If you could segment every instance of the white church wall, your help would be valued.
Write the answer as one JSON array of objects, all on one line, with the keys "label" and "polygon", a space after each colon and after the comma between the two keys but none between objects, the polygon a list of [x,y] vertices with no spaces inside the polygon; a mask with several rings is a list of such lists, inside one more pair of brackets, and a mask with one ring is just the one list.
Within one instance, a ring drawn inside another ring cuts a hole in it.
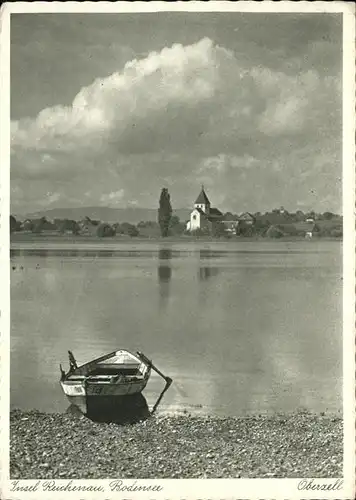
[{"label": "white church wall", "polygon": [[200,228],[200,219],[201,215],[198,210],[194,210],[191,212],[190,223],[190,231],[192,231],[196,230]]}]

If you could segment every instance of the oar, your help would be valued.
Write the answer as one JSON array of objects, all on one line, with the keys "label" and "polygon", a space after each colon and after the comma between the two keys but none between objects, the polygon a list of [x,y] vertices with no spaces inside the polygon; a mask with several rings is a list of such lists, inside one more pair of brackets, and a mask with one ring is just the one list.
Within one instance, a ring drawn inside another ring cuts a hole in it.
[{"label": "oar", "polygon": [[66,375],[65,371],[63,369],[61,364],[58,366],[60,366],[61,378],[60,380],[62,381],[62,379],[63,381]]},{"label": "oar", "polygon": [[73,351],[68,350],[70,365],[70,371],[77,369],[78,367],[77,363],[72,352]]},{"label": "oar", "polygon": [[154,365],[150,359],[141,352],[138,352],[139,357],[155,371],[156,371],[170,386],[173,381],[170,377],[166,376]]},{"label": "oar", "polygon": [[137,353],[141,359],[162,377],[166,382],[166,384],[164,388],[154,406],[151,412],[152,415],[156,410],[159,404],[162,399],[164,394],[168,389],[172,383],[173,381],[170,377],[166,376],[154,365],[153,365],[152,361],[148,358],[141,352],[137,352]]},{"label": "oar", "polygon": [[[139,355],[143,361],[150,365],[152,369],[153,369],[163,378],[168,382],[169,379],[171,381],[170,382],[166,390],[167,390],[173,381],[170,377],[165,376],[157,367],[153,365],[152,361],[148,358],[142,352],[138,352]],[[182,387],[181,384],[177,384],[175,381],[174,388],[177,390],[180,395],[186,398],[188,396],[186,392]]]},{"label": "oar", "polygon": [[166,384],[158,399],[153,407],[151,411],[151,415],[153,415],[161,401],[165,392],[167,391],[172,382],[172,379],[168,377],[167,376],[166,383]]}]

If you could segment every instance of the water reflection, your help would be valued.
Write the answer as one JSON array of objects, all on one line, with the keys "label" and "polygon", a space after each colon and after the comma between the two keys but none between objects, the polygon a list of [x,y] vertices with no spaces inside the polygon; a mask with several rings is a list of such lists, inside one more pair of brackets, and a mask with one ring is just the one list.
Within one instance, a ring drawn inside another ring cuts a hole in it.
[{"label": "water reflection", "polygon": [[118,256],[125,257],[129,256],[134,257],[138,253],[128,252],[124,253],[113,250],[108,249],[90,250],[85,250],[81,248],[61,249],[57,248],[53,249],[46,249],[30,248],[28,249],[10,249],[10,256],[11,258],[19,256],[28,256],[45,257],[43,258],[52,257],[67,257],[82,258],[89,257],[93,258],[106,257],[111,257]]},{"label": "water reflection", "polygon": [[216,267],[209,267],[205,266],[199,268],[199,280],[201,281],[205,281],[212,277],[217,275],[219,273],[219,269]]},{"label": "water reflection", "polygon": [[198,277],[199,281],[205,281],[212,277],[216,276],[219,272],[219,267],[215,266],[210,266],[204,265],[203,261],[206,259],[210,259],[220,257],[217,253],[209,249],[201,249],[199,252],[199,264]]},{"label": "water reflection", "polygon": [[[123,425],[128,424],[133,424],[147,419],[151,414],[149,410],[147,402],[144,396],[140,393],[126,396],[111,398],[113,397],[101,397],[99,403],[97,397],[87,399],[87,417],[91,420],[97,422],[114,423]],[[70,405],[67,410],[67,413],[77,415],[81,415],[80,411],[75,405]]]},{"label": "water reflection", "polygon": [[[340,261],[338,246],[331,254],[324,245],[317,254],[287,255],[281,262],[280,249],[282,244],[269,243],[263,256],[255,245],[247,255],[236,244],[236,251],[201,248],[192,245],[186,249],[155,246],[150,252],[140,246],[136,251],[125,248],[115,251],[119,259],[106,259],[101,250],[95,250],[98,259],[94,266],[90,260],[54,258],[54,251],[50,250],[48,259],[25,256],[12,262],[16,269],[11,272],[11,403],[13,407],[36,408],[45,411],[62,411],[65,400],[59,389],[56,370],[59,353],[69,346],[76,350],[84,348],[83,362],[98,353],[128,346],[154,353],[155,360],[174,377],[175,383],[163,401],[162,408],[172,410],[185,408],[195,412],[193,405],[202,405],[198,411],[232,415],[243,412],[268,410],[287,411],[302,405],[313,410],[340,408],[342,391],[340,318],[342,289],[339,275]],[[145,393],[150,408],[159,385],[154,378]],[[18,272],[19,264],[24,266],[25,272]]]},{"label": "water reflection", "polygon": [[211,258],[220,256],[219,253],[209,248],[207,249],[200,249],[199,252],[199,256],[201,260],[206,259],[211,259]]},{"label": "water reflection", "polygon": [[26,256],[35,256],[47,258],[50,254],[50,251],[47,249],[10,249],[10,257],[14,257],[19,256],[23,257]]},{"label": "water reflection", "polygon": [[168,248],[160,248],[158,255],[158,280],[159,284],[160,306],[162,307],[166,307],[170,292],[170,283],[172,276],[172,269],[171,264],[172,254],[172,250]]}]

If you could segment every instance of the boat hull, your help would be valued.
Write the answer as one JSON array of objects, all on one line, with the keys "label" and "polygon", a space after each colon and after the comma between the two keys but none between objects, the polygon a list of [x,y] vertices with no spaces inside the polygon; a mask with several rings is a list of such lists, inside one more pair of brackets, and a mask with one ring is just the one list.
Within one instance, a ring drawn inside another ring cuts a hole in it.
[{"label": "boat hull", "polygon": [[94,407],[114,405],[120,402],[123,398],[136,394],[140,394],[144,389],[148,380],[144,380],[122,384],[92,384],[86,383],[76,384],[61,382],[62,389],[68,400],[72,404],[78,407],[82,413],[86,414],[88,410],[88,407]]},{"label": "boat hull", "polygon": [[84,394],[84,396],[70,396],[66,395],[67,398],[71,406],[73,406],[77,407],[80,411],[82,413],[87,416],[88,410],[87,398]]},{"label": "boat hull", "polygon": [[134,394],[139,393],[143,391],[147,384],[147,379],[142,380],[134,381],[129,381],[123,384],[111,384],[89,383],[86,384],[85,392],[87,396],[96,397],[110,397],[125,396]]}]

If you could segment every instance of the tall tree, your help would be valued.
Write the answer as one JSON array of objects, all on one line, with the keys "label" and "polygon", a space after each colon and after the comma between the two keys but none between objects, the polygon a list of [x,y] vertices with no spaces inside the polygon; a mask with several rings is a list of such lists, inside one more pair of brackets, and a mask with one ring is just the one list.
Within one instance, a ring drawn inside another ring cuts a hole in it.
[{"label": "tall tree", "polygon": [[16,218],[12,215],[10,215],[10,231],[11,233],[15,232],[17,227],[17,223]]},{"label": "tall tree", "polygon": [[167,237],[171,219],[172,215],[172,208],[170,200],[170,195],[167,188],[162,188],[162,189],[159,201],[158,217],[158,221],[162,237]]}]

